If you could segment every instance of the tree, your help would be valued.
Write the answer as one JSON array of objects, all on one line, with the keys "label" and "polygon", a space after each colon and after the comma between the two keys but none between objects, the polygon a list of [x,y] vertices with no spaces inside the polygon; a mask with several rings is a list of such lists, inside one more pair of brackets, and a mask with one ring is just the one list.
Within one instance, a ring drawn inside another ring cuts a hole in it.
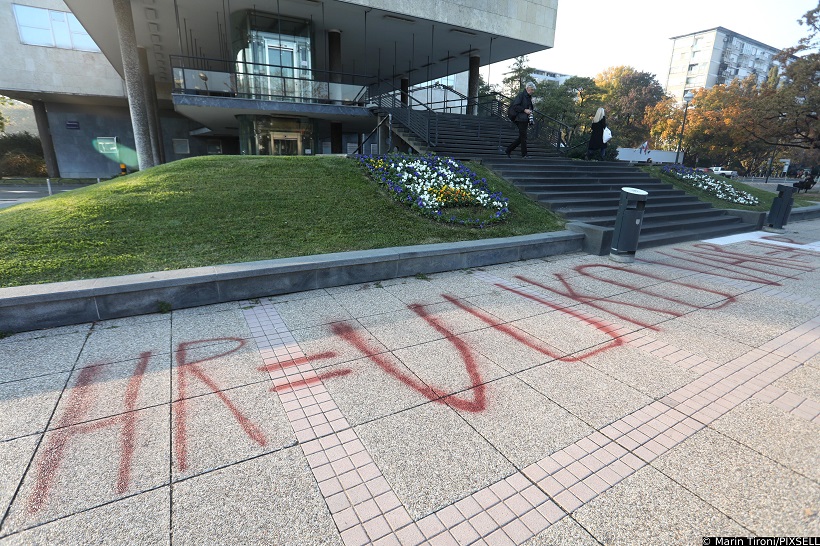
[{"label": "tree", "polygon": [[[756,140],[772,146],[812,150],[816,157],[820,160],[820,125],[818,109],[820,102],[820,2],[816,8],[805,13],[800,23],[808,27],[808,35],[800,39],[797,45],[782,52],[779,59],[783,65],[778,84],[764,87],[751,105],[755,112],[745,120],[749,136]],[[793,58],[798,53],[807,53],[801,57]]]},{"label": "tree", "polygon": [[606,69],[595,78],[595,83],[603,92],[603,100],[607,113],[607,123],[619,137],[619,142],[627,146],[636,147],[650,136],[650,127],[644,120],[647,109],[653,107],[665,98],[665,94],[662,87],[653,74],[646,72],[641,72],[629,66],[618,66]]},{"label": "tree", "polygon": [[502,81],[502,92],[510,97],[516,96],[524,87],[527,82],[532,80],[532,74],[536,70],[528,66],[528,59],[525,54],[524,56],[516,57],[512,65],[510,70]]}]

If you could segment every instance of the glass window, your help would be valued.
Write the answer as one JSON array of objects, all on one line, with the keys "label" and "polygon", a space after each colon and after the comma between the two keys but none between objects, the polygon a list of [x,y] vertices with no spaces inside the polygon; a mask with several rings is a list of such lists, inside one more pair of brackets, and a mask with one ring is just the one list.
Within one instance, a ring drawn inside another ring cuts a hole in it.
[{"label": "glass window", "polygon": [[21,42],[25,44],[96,52],[100,51],[91,38],[73,14],[65,12],[14,4],[13,8]]},{"label": "glass window", "polygon": [[190,154],[189,141],[186,139],[172,139],[174,153],[180,155]]},{"label": "glass window", "polygon": [[116,137],[97,137],[97,147],[99,152],[105,154],[117,154],[118,152],[117,141]]}]

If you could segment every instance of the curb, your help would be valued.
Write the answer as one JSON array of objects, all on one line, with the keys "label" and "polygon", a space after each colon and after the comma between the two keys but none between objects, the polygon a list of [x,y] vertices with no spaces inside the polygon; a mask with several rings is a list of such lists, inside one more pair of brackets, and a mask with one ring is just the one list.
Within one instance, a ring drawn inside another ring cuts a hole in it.
[{"label": "curb", "polygon": [[584,234],[563,231],[548,233],[473,241],[410,246],[289,258],[84,280],[4,288],[0,289],[0,332],[9,333],[57,327],[200,306],[325,288],[533,259],[581,251],[584,241]]}]

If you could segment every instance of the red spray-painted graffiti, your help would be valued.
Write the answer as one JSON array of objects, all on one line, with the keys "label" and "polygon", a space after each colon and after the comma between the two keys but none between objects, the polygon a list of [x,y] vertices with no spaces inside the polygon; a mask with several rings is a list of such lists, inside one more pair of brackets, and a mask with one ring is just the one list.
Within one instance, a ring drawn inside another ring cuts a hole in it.
[{"label": "red spray-painted graffiti", "polygon": [[[127,490],[130,483],[132,463],[135,451],[137,417],[136,404],[143,378],[152,356],[152,352],[143,352],[126,388],[123,411],[120,415],[80,424],[87,415],[97,397],[100,385],[94,382],[102,369],[100,365],[83,368],[78,375],[75,385],[68,392],[68,401],[54,432],[49,434],[38,454],[35,484],[27,503],[28,511],[35,514],[45,505],[61,466],[71,439],[80,435],[121,424],[120,457],[116,492],[122,494]],[[260,445],[266,445],[266,440],[262,430],[248,419],[202,368],[199,364],[232,354],[244,346],[246,342],[239,338],[226,337],[180,343],[176,354],[178,387],[177,396],[172,406],[174,417],[175,431],[174,446],[178,468],[183,471],[188,468],[187,451],[187,393],[189,376],[202,381],[228,409],[250,439]],[[197,346],[221,343],[234,341],[235,346],[229,350],[197,360],[188,360],[189,351]]]},{"label": "red spray-painted graffiti", "polygon": [[58,430],[49,436],[41,452],[42,454],[37,465],[36,483],[33,492],[28,500],[28,511],[37,512],[45,505],[54,480],[59,470],[69,442],[73,437],[118,424],[122,424],[120,460],[116,489],[119,494],[125,492],[130,481],[131,465],[134,453],[136,420],[134,409],[142,380],[151,356],[151,352],[143,352],[126,389],[124,412],[118,416],[77,426],[87,414],[94,399],[96,387],[93,381],[100,370],[99,366],[86,367],[81,370],[74,388],[70,391],[67,407],[57,425]]},{"label": "red spray-painted graffiti", "polygon": [[[126,388],[123,412],[118,416],[80,424],[87,416],[98,394],[96,381],[101,366],[82,368],[73,387],[69,391],[66,407],[54,431],[48,435],[38,453],[34,489],[28,500],[29,512],[38,512],[46,504],[71,440],[79,435],[117,425],[121,425],[119,470],[115,490],[122,495],[129,488],[137,434],[136,408],[137,398],[152,352],[143,352]],[[646,283],[620,281],[601,272],[631,275],[712,295],[718,300],[706,309],[720,309],[736,300],[730,293],[617,266],[596,264],[574,267],[578,275],[659,299],[658,305],[637,304],[581,293],[570,276],[555,274],[564,289],[558,289],[522,276],[515,278],[545,292],[560,295],[580,304],[604,311],[622,320],[654,330],[659,328],[621,312],[613,312],[611,308],[629,308],[653,311],[675,317],[681,315],[680,308],[697,309],[695,304],[646,287]],[[188,420],[187,395],[190,381],[196,379],[206,385],[229,411],[251,441],[264,447],[267,441],[261,428],[248,419],[203,368],[201,364],[231,355],[247,343],[241,338],[227,337],[179,343],[176,355],[177,396],[172,402],[174,433],[174,451],[178,468],[183,471],[188,468]],[[369,344],[364,336],[347,323],[335,323],[330,327],[339,340],[355,348],[387,374],[430,400],[470,412],[482,412],[487,406],[486,387],[475,355],[470,346],[421,305],[409,305],[411,309],[456,348],[470,381],[465,390],[472,391],[472,398],[457,396],[443,388],[429,385],[402,370],[388,356]],[[778,278],[787,278],[816,269],[800,259],[809,254],[796,254],[791,258],[752,255],[730,251],[715,245],[701,244],[692,249],[674,249],[676,253],[656,251],[681,262],[644,262],[728,279],[772,286],[780,285]],[[610,341],[572,356],[563,355],[528,335],[462,300],[443,294],[445,300],[520,343],[552,358],[566,362],[577,361],[623,345],[617,326],[585,314],[574,308],[558,305],[529,291],[499,283],[498,287],[566,314],[610,337]],[[348,368],[316,373],[311,369],[298,380],[271,388],[276,392],[315,384],[324,380],[348,375],[353,371]],[[261,372],[274,372],[337,356],[333,351],[258,367]],[[203,358],[188,360],[191,350],[232,341],[233,348]]]}]

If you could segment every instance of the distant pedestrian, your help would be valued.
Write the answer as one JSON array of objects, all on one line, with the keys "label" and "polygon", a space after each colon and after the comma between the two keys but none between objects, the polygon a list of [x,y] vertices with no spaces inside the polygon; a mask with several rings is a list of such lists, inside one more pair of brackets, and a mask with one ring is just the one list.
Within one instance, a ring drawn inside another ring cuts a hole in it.
[{"label": "distant pedestrian", "polygon": [[606,121],[605,111],[602,107],[597,109],[591,127],[591,134],[588,146],[587,156],[587,160],[591,159],[595,151],[600,150],[600,159],[603,160],[605,156],[607,145],[603,140],[603,136],[604,130],[607,126]]},{"label": "distant pedestrian", "polygon": [[641,145],[639,153],[647,154],[649,153],[648,142],[649,141],[646,141]]},{"label": "distant pedestrian", "polygon": [[514,117],[512,120],[518,128],[518,138],[511,143],[505,150],[506,157],[511,157],[511,153],[520,145],[522,158],[528,158],[527,137],[527,129],[529,124],[530,116],[533,111],[533,105],[531,96],[537,86],[532,82],[528,82],[525,87],[516,97],[511,104],[510,109],[510,116]]}]

